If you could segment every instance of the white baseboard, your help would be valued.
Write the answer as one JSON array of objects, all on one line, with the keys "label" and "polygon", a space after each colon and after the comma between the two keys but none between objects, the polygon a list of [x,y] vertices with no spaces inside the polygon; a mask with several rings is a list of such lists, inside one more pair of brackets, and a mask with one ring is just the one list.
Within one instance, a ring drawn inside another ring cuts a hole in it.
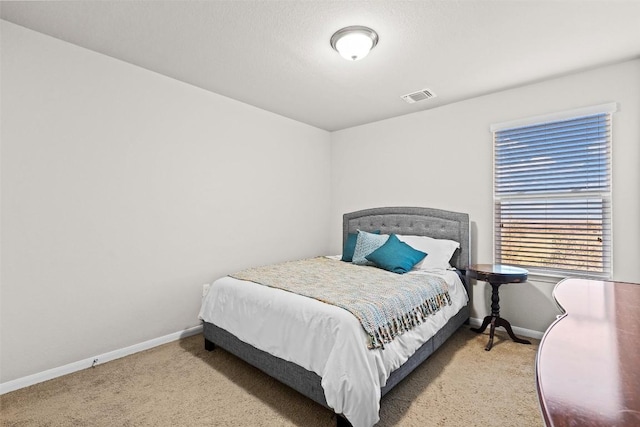
[{"label": "white baseboard", "polygon": [[55,378],[98,365],[161,345],[194,335],[202,332],[202,324],[194,327],[123,348],[58,367],[3,383],[0,383],[0,395]]},{"label": "white baseboard", "polygon": [[[536,339],[541,339],[545,333],[537,331],[519,327],[512,325],[512,329],[515,334],[519,336],[524,336]],[[479,327],[482,323],[482,319],[470,318],[470,325],[474,327]]]}]

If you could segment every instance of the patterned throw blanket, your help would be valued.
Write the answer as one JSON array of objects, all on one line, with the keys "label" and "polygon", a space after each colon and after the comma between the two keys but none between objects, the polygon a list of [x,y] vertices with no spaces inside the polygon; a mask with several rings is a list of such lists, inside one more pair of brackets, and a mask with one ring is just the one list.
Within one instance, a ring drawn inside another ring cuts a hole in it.
[{"label": "patterned throw blanket", "polygon": [[410,274],[401,275],[376,268],[356,265],[323,257],[319,257],[248,269],[231,275],[231,277],[281,289],[340,307],[352,313],[360,322],[369,337],[369,348],[384,348],[384,344],[390,342],[398,335],[421,323],[427,316],[436,312],[442,307],[451,304],[447,282],[440,277],[422,274],[418,275]]}]

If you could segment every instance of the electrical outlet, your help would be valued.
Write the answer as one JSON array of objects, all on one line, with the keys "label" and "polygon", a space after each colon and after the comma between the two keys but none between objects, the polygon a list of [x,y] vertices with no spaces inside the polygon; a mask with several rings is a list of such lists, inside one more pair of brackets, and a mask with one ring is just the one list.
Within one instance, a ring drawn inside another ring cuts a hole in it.
[{"label": "electrical outlet", "polygon": [[206,296],[207,292],[209,291],[210,285],[211,284],[205,284],[201,285],[203,286],[203,291],[202,295],[203,297]]}]

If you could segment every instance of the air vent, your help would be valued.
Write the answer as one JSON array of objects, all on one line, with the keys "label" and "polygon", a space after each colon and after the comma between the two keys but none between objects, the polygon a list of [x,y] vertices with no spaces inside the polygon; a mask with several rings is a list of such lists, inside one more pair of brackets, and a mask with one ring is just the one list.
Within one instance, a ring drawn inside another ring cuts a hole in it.
[{"label": "air vent", "polygon": [[426,100],[438,96],[429,89],[424,89],[419,91],[405,95],[401,96],[402,99],[411,104],[416,102]]}]

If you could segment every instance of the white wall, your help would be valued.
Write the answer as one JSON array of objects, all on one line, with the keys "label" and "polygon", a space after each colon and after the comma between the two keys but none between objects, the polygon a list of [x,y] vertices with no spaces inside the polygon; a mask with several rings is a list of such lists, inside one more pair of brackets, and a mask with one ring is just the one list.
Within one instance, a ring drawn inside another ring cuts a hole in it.
[{"label": "white wall", "polygon": [[5,382],[196,326],[203,283],[247,266],[326,253],[329,247],[328,226],[330,198],[330,134],[325,132],[23,28],[1,20],[1,100],[2,104],[1,187],[1,297],[0,382]]},{"label": "white wall", "polygon": [[[331,235],[333,252],[340,250],[340,215],[344,212],[379,206],[425,206],[469,213],[472,224],[472,262],[489,263],[493,261],[492,242],[492,136],[489,130],[490,124],[616,101],[620,109],[613,117],[613,222],[614,280],[640,282],[640,270],[636,267],[640,255],[640,119],[640,60],[635,60],[480,97],[431,110],[412,114],[332,133]],[[500,287],[501,314],[515,326],[543,332],[558,312],[551,295],[555,283],[530,280],[527,285],[511,285]],[[489,313],[491,287],[481,282],[474,285],[472,316],[480,319]]]},{"label": "white wall", "polygon": [[[490,124],[547,113],[615,101],[621,109],[614,115],[614,279],[640,282],[636,264],[640,254],[640,169],[640,60],[623,63],[346,130],[331,134],[2,21],[1,25],[1,163],[0,384],[197,325],[201,284],[245,266],[340,251],[342,213],[369,207],[398,205],[429,206],[471,214],[473,262],[492,262],[492,156]],[[550,294],[555,283],[535,281],[501,287],[501,312],[513,325],[542,332],[558,313]],[[488,313],[489,287],[480,282],[474,286],[474,317],[481,318]]]}]

